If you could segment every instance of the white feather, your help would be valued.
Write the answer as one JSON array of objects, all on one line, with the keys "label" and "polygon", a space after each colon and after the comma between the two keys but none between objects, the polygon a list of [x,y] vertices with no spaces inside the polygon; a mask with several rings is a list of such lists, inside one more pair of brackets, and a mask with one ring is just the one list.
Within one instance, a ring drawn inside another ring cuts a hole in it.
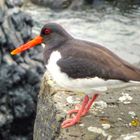
[{"label": "white feather", "polygon": [[45,44],[43,43],[41,43],[41,45],[44,49],[45,48]]},{"label": "white feather", "polygon": [[140,81],[132,81],[131,79],[130,83],[139,84],[140,84]]}]

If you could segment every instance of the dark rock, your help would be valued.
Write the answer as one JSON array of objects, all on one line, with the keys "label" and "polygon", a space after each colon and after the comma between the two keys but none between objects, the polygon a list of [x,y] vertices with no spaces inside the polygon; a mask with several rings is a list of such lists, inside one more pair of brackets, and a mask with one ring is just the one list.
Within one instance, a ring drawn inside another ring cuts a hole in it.
[{"label": "dark rock", "polygon": [[3,62],[9,65],[16,64],[16,63],[9,54],[5,54],[3,57]]},{"label": "dark rock", "polygon": [[0,50],[0,66],[2,62],[2,52]]},{"label": "dark rock", "polygon": [[5,35],[3,31],[3,29],[4,28],[0,27],[0,45],[2,45],[7,42],[6,41]]},{"label": "dark rock", "polygon": [[51,4],[50,2],[50,8],[55,9],[63,9],[68,8],[71,4],[73,0],[56,0],[54,3],[54,0]]},{"label": "dark rock", "polygon": [[7,0],[5,1],[6,5],[10,8],[13,8],[15,5],[13,1],[14,0]]},{"label": "dark rock", "polygon": [[55,10],[68,8],[71,4],[72,2],[73,1],[75,0],[55,0],[56,1],[52,0],[47,1],[49,0],[38,1],[40,0],[31,0],[33,3],[44,6],[54,9]]},{"label": "dark rock", "polygon": [[29,69],[28,71],[27,69],[26,78],[28,83],[32,85],[36,84],[39,80],[40,78],[40,77],[36,72],[34,69]]},{"label": "dark rock", "polygon": [[140,1],[138,0],[117,0],[119,1],[112,0],[114,1],[109,1],[109,3],[110,3],[114,6],[119,8],[121,10],[119,11],[125,12],[129,11],[129,10],[134,8],[135,5],[135,9],[137,7],[139,7],[140,3]]},{"label": "dark rock", "polygon": [[75,10],[79,9],[80,8],[85,4],[84,0],[74,0],[70,6],[69,8]]},{"label": "dark rock", "polygon": [[[15,14],[11,15],[11,19],[13,23],[14,27],[16,30],[21,32],[21,36],[24,41],[27,41],[30,37],[32,33],[31,27],[33,26],[33,21],[32,21],[30,16],[20,11],[17,15],[17,13],[13,13]],[[23,21],[25,22],[20,22]]]},{"label": "dark rock", "polygon": [[[27,118],[33,114],[35,110],[35,104],[28,91],[28,90],[26,91],[22,88],[18,88],[17,90],[13,90],[15,91],[10,93],[10,98],[11,96],[10,100],[12,111],[14,115],[14,117],[17,119],[24,118],[28,117]],[[31,89],[29,90],[31,93]],[[30,86],[28,87],[32,88]]]},{"label": "dark rock", "polygon": [[1,6],[0,9],[0,25],[1,25],[4,19],[4,10],[2,10]]},{"label": "dark rock", "polygon": [[17,6],[21,7],[23,4],[24,0],[14,0],[15,7],[16,6]]},{"label": "dark rock", "polygon": [[13,8],[15,6],[19,6],[20,8],[23,4],[23,0],[5,0],[6,5],[10,8]]},{"label": "dark rock", "polygon": [[48,7],[54,10],[62,10],[68,8],[76,10],[74,9],[80,9],[86,6],[86,5],[92,7],[97,8],[101,8],[105,6],[107,4],[111,4],[111,5],[119,8],[120,10],[125,9],[133,8],[134,5],[140,5],[140,1],[138,0],[116,0],[118,1],[114,0],[54,0],[56,1],[52,0],[30,0],[34,3],[42,6]]},{"label": "dark rock", "polygon": [[24,26],[24,22],[21,23],[21,20],[24,21],[24,17],[21,11],[18,13],[12,13],[14,14],[10,16],[10,17],[15,29],[18,31],[21,31]]},{"label": "dark rock", "polygon": [[0,140],[32,140],[34,120],[35,118],[36,110],[37,94],[39,90],[40,86],[40,78],[44,71],[43,60],[38,58],[36,54],[40,56],[41,50],[39,49],[39,45],[37,49],[32,49],[23,53],[19,55],[14,56],[10,55],[10,51],[32,38],[32,30],[33,22],[30,16],[22,11],[19,7],[23,4],[23,0],[7,0],[0,2]]},{"label": "dark rock", "polygon": [[16,56],[12,56],[15,61],[19,64],[19,63],[23,63],[24,61],[24,59],[20,56],[22,55],[14,55]]},{"label": "dark rock", "polygon": [[26,14],[27,13],[21,13],[23,14],[25,23],[30,26],[33,27],[34,23],[30,15]]}]

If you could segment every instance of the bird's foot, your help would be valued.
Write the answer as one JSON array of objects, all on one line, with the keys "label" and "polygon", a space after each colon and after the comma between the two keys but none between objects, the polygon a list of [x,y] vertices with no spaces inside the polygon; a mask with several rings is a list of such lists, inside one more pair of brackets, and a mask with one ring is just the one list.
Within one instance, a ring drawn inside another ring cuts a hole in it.
[{"label": "bird's foot", "polygon": [[[78,113],[79,109],[71,109],[73,110],[69,110],[67,113],[68,115],[72,115],[77,116],[74,114]],[[85,116],[86,114],[85,110],[84,110],[81,115],[81,116]]]},{"label": "bird's foot", "polygon": [[[70,110],[66,113],[69,115],[77,116],[75,115],[75,113],[76,115],[81,107],[81,105],[80,104],[76,104],[75,107],[75,109]],[[86,111],[83,111],[81,115],[82,116],[86,115],[83,113]]]},{"label": "bird's foot", "polygon": [[[92,99],[88,101],[81,115],[81,116],[85,116],[88,112],[91,106],[98,96],[100,94],[95,94]],[[79,109],[75,109],[68,111],[67,115],[68,114],[69,115],[73,114],[78,113]],[[76,107],[81,108],[81,105],[79,104],[74,107],[76,108],[78,108]]]},{"label": "bird's foot", "polygon": [[81,116],[84,109],[89,100],[89,97],[87,96],[86,95],[84,99],[81,107],[78,111],[75,117],[64,121],[61,125],[62,129],[63,128],[69,127],[75,124],[80,121]]},{"label": "bird's foot", "polygon": [[77,113],[73,118],[65,120],[61,125],[62,128],[64,128],[72,126],[80,121],[80,118],[85,115],[86,115],[90,108],[92,104],[98,96],[100,94],[95,94],[91,100],[88,99],[90,98],[86,95],[82,103],[82,104],[79,109],[70,110],[68,113],[69,115],[75,113]]},{"label": "bird's foot", "polygon": [[74,118],[70,119],[68,119],[64,121],[63,122],[61,125],[62,128],[66,128],[74,125],[79,122],[80,118],[79,119],[75,116]]}]

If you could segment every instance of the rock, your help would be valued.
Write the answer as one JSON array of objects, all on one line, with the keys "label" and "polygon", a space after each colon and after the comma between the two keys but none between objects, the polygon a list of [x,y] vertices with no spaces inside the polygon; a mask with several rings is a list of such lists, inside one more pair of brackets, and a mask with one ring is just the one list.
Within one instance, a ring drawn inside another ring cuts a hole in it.
[{"label": "rock", "polygon": [[19,55],[13,56],[9,53],[16,47],[32,38],[32,33],[33,21],[31,17],[20,9],[23,3],[23,0],[0,0],[0,140],[32,140],[33,134],[33,128],[36,111],[37,93],[39,92],[40,84],[40,78],[44,72],[44,68],[42,59],[34,56],[41,53],[40,49],[32,49],[23,53]]},{"label": "rock", "polygon": [[3,21],[4,19],[4,10],[3,12],[2,7],[0,7],[0,26]]},{"label": "rock", "polygon": [[9,54],[5,54],[3,58],[3,62],[9,65],[16,64],[16,63]]},{"label": "rock", "polygon": [[51,8],[55,10],[64,9],[69,7],[73,1],[74,0],[54,0],[56,1],[52,0],[45,0],[41,1],[37,0],[31,0],[33,3],[44,6]]},{"label": "rock", "polygon": [[23,4],[23,0],[5,0],[5,2],[8,7],[8,8],[12,8],[16,6],[17,6],[21,7]]},{"label": "rock", "polygon": [[[20,88],[16,90],[15,91],[10,93],[10,97],[11,107],[15,118],[18,119],[29,118],[27,117],[32,116],[33,113],[34,115],[35,110],[35,106],[36,106],[33,100],[33,98],[31,98],[30,94],[27,89],[27,91],[26,91],[22,88]],[[31,86],[26,86],[27,88],[31,88]],[[18,94],[21,93],[23,94]],[[23,123],[25,123],[24,121]]]},{"label": "rock", "polygon": [[95,8],[101,8],[107,4],[110,4],[117,7],[122,10],[125,9],[129,9],[131,7],[132,9],[134,5],[140,5],[140,1],[138,0],[117,0],[119,1],[114,0],[108,1],[110,0],[54,0],[56,1],[52,0],[30,0],[34,3],[42,6],[48,7],[54,10],[62,10],[67,8],[74,9],[74,10],[81,9],[86,6],[89,6]]},{"label": "rock", "polygon": [[[63,120],[69,117],[68,114],[66,117],[66,112],[74,107],[77,100],[81,100],[83,97],[75,93],[58,88],[46,72],[42,80],[41,89],[38,97],[37,114],[35,122],[34,131],[34,140],[45,140],[47,137],[47,140],[98,140],[96,139],[103,140],[119,140],[126,139],[131,138],[140,139],[140,111],[139,107],[140,105],[139,98],[140,100],[140,86],[136,85],[124,86],[124,88],[119,87],[114,90],[110,88],[106,94],[101,94],[99,98],[97,99],[87,115],[83,117],[79,123],[74,126],[68,128],[62,129],[60,126]],[[133,98],[130,104],[125,105],[119,101],[120,96],[122,96],[122,93],[126,93]],[[68,105],[67,98],[72,97]],[[135,112],[135,117],[130,114],[130,110],[134,114]]]},{"label": "rock", "polygon": [[36,84],[40,79],[40,77],[36,72],[34,69],[31,69],[27,70],[26,76],[28,76],[26,78],[28,83],[32,85]]},{"label": "rock", "polygon": [[85,4],[84,0],[74,0],[69,7],[69,8],[73,10],[82,9],[80,8],[84,6],[82,5],[86,5]]}]

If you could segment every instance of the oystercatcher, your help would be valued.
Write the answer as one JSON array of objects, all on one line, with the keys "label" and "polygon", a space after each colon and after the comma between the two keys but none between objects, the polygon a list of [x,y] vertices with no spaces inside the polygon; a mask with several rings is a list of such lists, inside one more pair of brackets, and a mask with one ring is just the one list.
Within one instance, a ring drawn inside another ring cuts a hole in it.
[{"label": "oystercatcher", "polygon": [[[108,86],[112,85],[116,85],[117,83],[124,82],[129,82],[130,80],[135,81],[140,81],[140,69],[133,66],[120,58],[112,52],[106,48],[98,44],[82,40],[76,39],[69,34],[63,27],[58,24],[54,23],[47,23],[41,30],[40,35],[36,37],[32,40],[23,45],[11,52],[12,55],[19,53],[37,45],[43,43],[45,44],[44,54],[44,58],[45,64],[54,81],[61,87],[70,90],[74,91],[83,92],[86,94],[79,110],[72,110],[68,112],[68,114],[77,113],[76,116],[70,119],[66,120],[62,123],[62,128],[68,127],[73,125],[79,122],[80,118],[86,114],[95,100],[98,96],[100,92],[106,91]],[[88,93],[95,93],[91,99],[89,99]]]}]

